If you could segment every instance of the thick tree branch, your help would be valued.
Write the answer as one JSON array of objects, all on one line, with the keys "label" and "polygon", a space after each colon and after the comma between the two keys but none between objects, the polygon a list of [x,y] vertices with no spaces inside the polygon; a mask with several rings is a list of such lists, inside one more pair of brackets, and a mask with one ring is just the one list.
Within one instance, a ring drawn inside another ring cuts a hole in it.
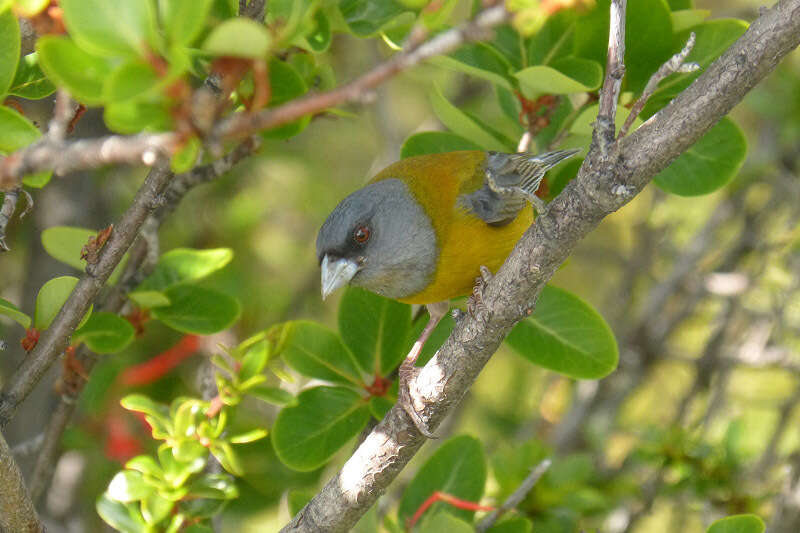
[{"label": "thick tree branch", "polygon": [[[605,216],[626,204],[659,172],[695,142],[726,114],[792,50],[800,44],[800,0],[782,0],[752,23],[746,32],[685,91],[631,135],[621,140],[618,160],[608,166],[596,139],[578,175],[550,205],[548,211],[527,231],[503,266],[485,288],[474,316],[464,315],[447,341],[425,367],[412,385],[426,405],[422,419],[434,429],[462,397],[513,326],[530,313],[539,292],[580,240],[595,228]],[[422,445],[424,440],[402,409],[395,406],[340,470],[282,531],[345,531],[354,525]]]},{"label": "thick tree branch", "polygon": [[[471,21],[439,34],[428,40],[394,56],[354,81],[331,91],[309,95],[289,102],[283,105],[256,113],[237,113],[222,119],[212,129],[208,141],[211,147],[218,147],[225,139],[243,139],[262,130],[279,126],[310,114],[317,113],[336,105],[361,100],[368,92],[400,72],[437,55],[447,54],[466,42],[484,38],[488,30],[506,21],[509,15],[502,5],[484,10]],[[179,145],[179,137],[174,132],[131,136],[110,136],[104,138],[69,142],[55,141],[47,136],[29,146],[0,159],[0,191],[15,188],[24,175],[53,168],[58,175],[80,169],[93,168],[109,164],[138,164],[153,165],[160,155],[170,155]],[[250,3],[255,7],[260,1]]]},{"label": "thick tree branch", "polygon": [[0,532],[36,533],[43,532],[44,528],[39,520],[16,462],[13,457],[12,451],[2,434],[0,432],[0,486],[2,486],[2,497],[0,497]]}]

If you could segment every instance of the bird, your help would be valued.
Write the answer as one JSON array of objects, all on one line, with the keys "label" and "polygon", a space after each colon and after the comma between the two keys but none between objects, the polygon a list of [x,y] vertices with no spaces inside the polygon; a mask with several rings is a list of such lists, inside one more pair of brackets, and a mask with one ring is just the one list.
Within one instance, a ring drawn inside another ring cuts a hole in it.
[{"label": "bird", "polygon": [[420,432],[427,437],[434,438],[411,401],[408,383],[420,371],[414,366],[425,342],[448,310],[450,300],[469,293],[480,274],[498,269],[521,236],[534,221],[533,205],[540,214],[547,208],[536,192],[547,170],[581,151],[572,149],[537,154],[470,150],[420,155],[401,159],[376,174],[366,185],[347,196],[334,208],[321,227],[316,240],[316,251],[321,270],[321,290],[323,300],[336,290],[349,284],[404,303],[426,305],[430,319],[399,369],[399,402]]}]

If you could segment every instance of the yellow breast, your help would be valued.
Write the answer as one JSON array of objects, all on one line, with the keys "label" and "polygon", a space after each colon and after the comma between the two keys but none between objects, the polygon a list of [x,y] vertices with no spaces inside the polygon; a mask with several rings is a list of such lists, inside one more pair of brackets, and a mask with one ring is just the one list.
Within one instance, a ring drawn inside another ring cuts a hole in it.
[{"label": "yellow breast", "polygon": [[433,280],[423,291],[399,300],[406,303],[424,304],[447,300],[470,293],[482,264],[494,272],[499,268],[518,240],[533,221],[533,210],[529,206],[523,209],[513,221],[501,227],[491,226],[458,205],[456,199],[461,194],[473,192],[482,186],[484,181],[483,168],[487,153],[478,151],[465,151],[414,157],[402,160],[386,168],[370,181],[394,178],[403,180],[430,218],[438,241],[439,255]]}]

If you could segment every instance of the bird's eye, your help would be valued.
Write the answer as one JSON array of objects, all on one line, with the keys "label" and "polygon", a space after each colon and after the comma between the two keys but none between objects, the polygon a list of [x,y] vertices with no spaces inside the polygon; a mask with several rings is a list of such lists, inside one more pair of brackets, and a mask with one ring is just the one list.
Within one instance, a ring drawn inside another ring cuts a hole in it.
[{"label": "bird's eye", "polygon": [[353,234],[353,238],[357,243],[362,244],[366,243],[369,239],[371,233],[369,227],[365,226],[360,226],[355,229]]}]

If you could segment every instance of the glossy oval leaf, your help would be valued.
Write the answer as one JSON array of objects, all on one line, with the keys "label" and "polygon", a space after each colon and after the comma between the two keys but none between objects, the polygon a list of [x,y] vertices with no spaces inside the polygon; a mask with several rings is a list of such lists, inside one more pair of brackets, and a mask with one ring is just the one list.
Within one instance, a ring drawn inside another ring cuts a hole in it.
[{"label": "glossy oval leaf", "polygon": [[159,0],[158,5],[161,23],[166,32],[170,42],[174,44],[188,46],[196,39],[204,27],[212,2],[211,0]]},{"label": "glossy oval leaf", "polygon": [[36,46],[39,56],[40,66],[47,75],[51,79],[57,84],[66,88],[73,97],[80,102],[90,106],[102,103],[104,83],[111,73],[113,68],[110,62],[105,59],[86,52],[77,46],[74,41],[66,37],[44,36],[39,39]]},{"label": "glossy oval leaf", "polygon": [[347,289],[340,302],[338,317],[338,325],[342,339],[358,361],[361,368],[371,374],[385,376],[393,370],[405,356],[406,341],[411,325],[411,309],[409,305],[385,298],[359,288],[352,287]]},{"label": "glossy oval leaf", "polygon": [[[449,439],[425,462],[407,488],[400,503],[398,514],[401,523],[405,523],[436,490],[464,500],[477,502],[482,497],[487,474],[486,458],[481,443],[471,436],[463,435]],[[431,516],[443,510],[470,522],[474,512],[454,508],[441,502],[437,502],[425,513]]]},{"label": "glossy oval leaf", "polygon": [[160,291],[178,284],[200,280],[225,267],[233,259],[233,251],[229,248],[208,249],[204,250],[184,248],[177,248],[165,253],[161,256],[152,274],[148,277],[137,287],[137,291],[155,290]]},{"label": "glossy oval leaf", "polygon": [[570,293],[547,285],[540,295],[533,313],[529,318],[517,324],[507,339],[508,344],[520,355],[535,364],[562,374],[579,379],[600,379],[615,369],[618,361],[618,349],[614,335],[600,314],[589,305]]},{"label": "glossy oval leaf", "polygon": [[548,16],[543,26],[528,40],[527,53],[527,60],[529,65],[548,65],[554,61],[572,54],[576,27],[576,10],[563,9]]},{"label": "glossy oval leaf", "polygon": [[[34,327],[40,330],[47,329],[66,301],[78,282],[78,278],[71,276],[60,276],[52,279],[46,282],[40,289],[37,295],[34,317]],[[79,327],[84,324],[91,314],[91,307],[78,326]]]},{"label": "glossy oval leaf", "polygon": [[250,58],[264,58],[268,53],[271,42],[271,37],[265,26],[251,19],[240,17],[226,20],[214,28],[204,42],[203,49],[211,55]]},{"label": "glossy oval leaf", "polygon": [[366,37],[378,31],[394,19],[408,10],[403,4],[394,0],[340,0],[338,6],[344,21],[352,32],[360,37]]},{"label": "glossy oval leaf", "polygon": [[[32,143],[41,137],[41,132],[26,118],[15,110],[9,107],[0,105],[0,154],[7,154],[26,146]],[[22,181],[23,184],[30,187],[42,187],[48,183],[52,174],[51,170],[25,176]]]},{"label": "glossy oval leaf", "polygon": [[715,521],[706,531],[706,533],[763,533],[765,529],[765,524],[758,516],[750,514],[743,514],[731,516]]},{"label": "glossy oval leaf", "polygon": [[[55,259],[78,270],[83,271],[85,267],[85,260],[81,259],[81,251],[91,237],[95,237],[98,232],[90,229],[66,226],[56,226],[45,229],[41,235],[42,246],[48,254]],[[127,259],[127,253],[112,273],[108,280],[112,283],[118,278],[125,266]]]},{"label": "glossy oval leaf", "polygon": [[534,98],[544,94],[571,94],[591,91],[599,87],[603,74],[602,67],[597,62],[581,58],[567,57],[554,62],[551,66],[539,65],[526,68],[516,73],[515,76],[519,82],[522,93],[527,98]]},{"label": "glossy oval leaf", "polygon": [[321,10],[317,10],[312,19],[313,27],[305,36],[305,39],[312,51],[319,53],[326,51],[330,45],[332,38],[332,34],[329,20],[325,13]]},{"label": "glossy oval leaf", "polygon": [[441,122],[449,129],[455,133],[477,144],[486,150],[490,150],[505,151],[506,149],[503,143],[484,129],[465,113],[447,100],[442,93],[438,85],[434,83],[434,88],[430,95],[430,101],[434,112]]},{"label": "glossy oval leaf", "polygon": [[[274,107],[305,94],[308,89],[307,84],[294,67],[287,63],[273,58],[269,63],[269,78],[271,93],[269,107]],[[303,131],[310,121],[310,116],[305,116],[295,121],[267,130],[262,133],[265,138],[280,139],[286,139],[298,134]]]},{"label": "glossy oval leaf", "polygon": [[532,533],[533,529],[533,524],[529,519],[521,516],[514,517],[502,520],[490,528],[487,533]]},{"label": "glossy oval leaf", "polygon": [[246,394],[273,405],[282,406],[292,406],[297,404],[296,398],[290,393],[280,388],[261,384],[249,388],[246,390]]},{"label": "glossy oval leaf", "polygon": [[481,150],[480,146],[465,138],[450,132],[431,131],[418,133],[411,136],[405,141],[401,149],[401,158],[410,157],[420,155],[439,153],[462,150]]},{"label": "glossy oval leaf", "polygon": [[341,387],[316,387],[302,392],[297,398],[297,406],[282,409],[272,427],[272,444],[279,459],[290,468],[300,471],[309,471],[318,468],[331,459],[333,455],[362,430],[369,418],[369,412],[366,402],[357,392]]},{"label": "glossy oval leaf", "polygon": [[155,14],[152,1],[146,0],[118,0],[112,3],[105,0],[61,0],[60,5],[63,11],[63,18],[70,35],[84,49],[95,54],[107,56],[144,56],[147,49],[157,49]]},{"label": "glossy oval leaf", "polygon": [[738,126],[728,117],[724,118],[691,147],[654,178],[654,182],[663,190],[680,196],[696,196],[710,193],[725,185],[737,174],[745,159],[747,151],[747,144],[745,136]]},{"label": "glossy oval leaf", "polygon": [[96,504],[96,509],[98,514],[105,522],[119,531],[126,533],[144,533],[149,527],[145,522],[140,513],[137,504],[126,504],[112,499],[107,493],[103,493],[98,500]]},{"label": "glossy oval leaf", "polygon": [[14,79],[20,54],[20,31],[18,22],[11,10],[0,12],[0,98],[2,98],[11,86]]},{"label": "glossy oval leaf", "polygon": [[306,376],[337,383],[359,386],[363,383],[362,373],[367,371],[361,368],[356,358],[344,344],[339,336],[334,332],[319,324],[308,321],[294,321],[285,324],[283,334],[284,341],[278,349],[284,360],[291,368]]},{"label": "glossy oval leaf", "polygon": [[53,93],[56,89],[55,85],[46,77],[39,64],[39,56],[38,52],[32,52],[20,58],[16,73],[9,89],[9,94],[28,99],[34,100],[44,98]]},{"label": "glossy oval leaf", "polygon": [[105,82],[103,91],[104,101],[111,102],[121,101],[142,96],[155,89],[161,81],[159,76],[150,64],[143,60],[135,59],[122,64],[112,72]]},{"label": "glossy oval leaf", "polygon": [[[671,55],[682,49],[683,43],[676,48],[673,42],[673,31],[669,7],[666,0],[637,0],[629,4],[626,16],[625,82],[628,90],[640,93],[649,79]],[[598,9],[604,9],[606,18],[609,14],[609,1],[598,1]]]},{"label": "glossy oval leaf", "polygon": [[2,315],[10,318],[19,324],[25,329],[29,329],[31,324],[31,318],[20,310],[16,305],[4,299],[0,298],[0,315]]},{"label": "glossy oval leaf", "polygon": [[429,509],[421,521],[419,527],[416,529],[417,533],[474,533],[475,530],[470,522],[467,522],[448,513],[441,513],[431,514]]},{"label": "glossy oval leaf", "polygon": [[72,337],[74,342],[81,341],[85,343],[89,349],[99,354],[107,354],[119,352],[129,345],[135,337],[135,331],[132,325],[125,319],[113,313],[99,311],[92,314],[83,326],[76,330]]},{"label": "glossy oval leaf", "polygon": [[173,329],[186,333],[208,335],[227,329],[238,319],[241,310],[238,301],[225,293],[216,290],[190,285],[177,285],[167,289],[164,294],[170,301],[170,305],[152,308],[151,312],[154,317]]},{"label": "glossy oval leaf", "polygon": [[167,306],[171,303],[168,297],[161,291],[149,290],[144,290],[142,291],[134,291],[127,294],[127,297],[138,307],[142,309],[150,309],[156,307]]},{"label": "glossy oval leaf", "polygon": [[134,134],[143,131],[167,131],[173,128],[173,119],[170,113],[169,106],[166,100],[150,101],[135,99],[108,103],[104,109],[103,118],[107,126],[113,131],[125,134]]},{"label": "glossy oval leaf", "polygon": [[465,73],[501,86],[509,90],[513,89],[510,63],[502,54],[490,45],[483,43],[471,43],[463,46],[447,56],[436,56],[428,61],[434,65]]}]

